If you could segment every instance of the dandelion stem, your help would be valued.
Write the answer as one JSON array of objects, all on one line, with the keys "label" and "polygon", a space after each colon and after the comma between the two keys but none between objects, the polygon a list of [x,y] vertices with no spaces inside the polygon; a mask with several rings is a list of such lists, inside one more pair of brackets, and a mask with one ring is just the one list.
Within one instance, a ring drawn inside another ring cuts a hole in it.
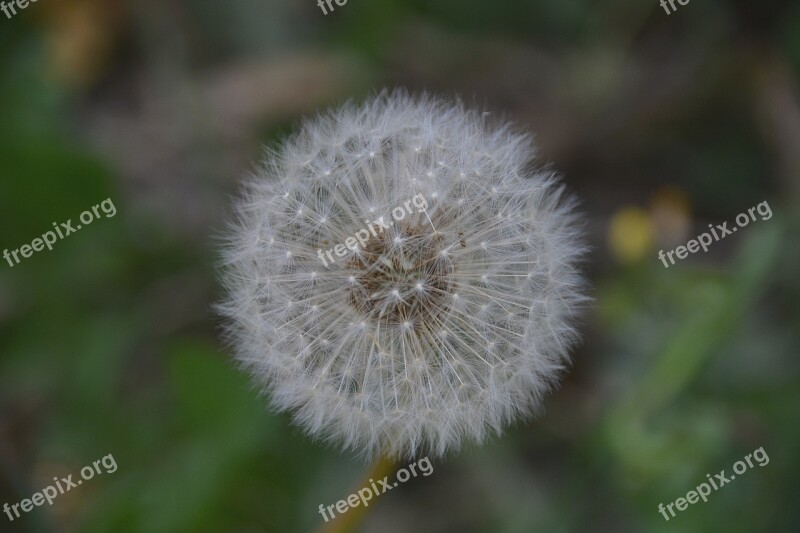
[{"label": "dandelion stem", "polygon": [[[350,533],[355,531],[363,520],[368,509],[372,509],[375,504],[374,500],[368,508],[361,505],[350,509],[345,513],[338,516],[324,525],[319,529],[318,533]],[[396,469],[396,462],[381,455],[372,465],[360,484],[353,492],[365,487],[370,487],[370,480],[382,480],[384,477],[392,475]]]}]

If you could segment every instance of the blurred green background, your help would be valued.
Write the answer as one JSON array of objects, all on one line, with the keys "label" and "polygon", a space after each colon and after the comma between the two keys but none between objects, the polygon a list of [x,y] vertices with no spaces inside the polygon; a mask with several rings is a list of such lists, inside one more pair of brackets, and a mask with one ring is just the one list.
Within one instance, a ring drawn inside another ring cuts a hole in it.
[{"label": "blurred green background", "polygon": [[[414,479],[376,501],[361,528],[370,532],[683,532],[800,531],[800,362],[800,238],[800,4],[791,1],[693,0],[668,16],[655,0],[438,0],[352,0],[325,16],[312,0],[146,0],[40,0],[10,19],[0,16],[0,248],[15,249],[109,197],[119,210],[13,267],[0,263],[0,503],[14,503],[111,452],[119,467],[11,523],[0,513],[0,531],[311,532],[322,524],[317,505],[335,503],[358,487],[364,464],[307,438],[284,417],[271,414],[219,340],[220,322],[210,307],[219,298],[214,237],[242,175],[260,155],[262,144],[278,141],[304,114],[393,85],[463,97],[468,104],[489,109],[536,133],[542,160],[552,162],[582,201],[593,250],[586,265],[595,302],[580,326],[586,337],[562,389],[549,398],[542,418],[513,426],[504,436],[434,464],[434,475]],[[774,214],[668,269],[655,256],[766,200]],[[667,523],[657,510],[761,446],[770,458]]]}]

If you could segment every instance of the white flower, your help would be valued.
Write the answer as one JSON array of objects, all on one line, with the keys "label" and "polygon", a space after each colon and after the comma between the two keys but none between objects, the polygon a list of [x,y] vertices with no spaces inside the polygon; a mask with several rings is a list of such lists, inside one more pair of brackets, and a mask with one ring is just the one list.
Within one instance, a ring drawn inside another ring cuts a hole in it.
[{"label": "white flower", "polygon": [[[305,122],[299,132],[267,155],[260,169],[252,175],[237,208],[224,252],[227,298],[220,308],[230,319],[230,333],[240,362],[255,376],[278,410],[290,411],[298,424],[310,433],[366,455],[410,456],[422,452],[442,455],[468,438],[479,442],[516,419],[533,414],[568,362],[568,351],[578,338],[572,322],[585,298],[577,263],[584,251],[571,200],[565,198],[553,172],[532,169],[535,150],[530,138],[505,125],[490,127],[484,114],[467,110],[460,104],[399,93],[383,93],[360,106],[349,104]],[[390,222],[392,210],[421,194],[428,208],[416,210],[325,267],[318,251],[330,249],[381,217]]]}]

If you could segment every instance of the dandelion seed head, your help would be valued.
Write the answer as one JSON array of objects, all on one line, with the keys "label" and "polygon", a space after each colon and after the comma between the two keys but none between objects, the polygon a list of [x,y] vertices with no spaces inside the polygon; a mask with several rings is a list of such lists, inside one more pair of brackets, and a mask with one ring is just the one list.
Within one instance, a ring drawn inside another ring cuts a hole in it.
[{"label": "dandelion seed head", "polygon": [[[515,420],[535,414],[569,362],[569,352],[579,338],[573,322],[586,301],[578,265],[585,250],[574,205],[552,171],[534,170],[535,147],[529,137],[504,124],[496,125],[461,104],[396,92],[380,94],[361,105],[347,104],[306,121],[297,133],[269,153],[247,182],[226,236],[223,254],[223,279],[227,292],[219,308],[228,319],[228,332],[238,360],[255,378],[277,410],[291,412],[296,423],[310,434],[366,456],[442,455],[460,447],[465,440],[481,442]],[[368,238],[346,254],[321,254],[363,231],[380,216],[392,226],[385,230],[374,223]],[[394,220],[391,212],[418,194],[427,199],[426,209],[413,208],[400,220]],[[252,235],[272,235],[268,242]]]}]

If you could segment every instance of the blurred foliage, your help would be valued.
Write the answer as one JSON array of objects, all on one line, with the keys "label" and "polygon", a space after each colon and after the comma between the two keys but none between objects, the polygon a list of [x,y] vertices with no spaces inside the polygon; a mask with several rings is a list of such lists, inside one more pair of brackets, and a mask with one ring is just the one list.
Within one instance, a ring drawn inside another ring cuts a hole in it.
[{"label": "blurred foliage", "polygon": [[[219,341],[220,325],[211,308],[217,294],[213,236],[239,176],[259,154],[259,143],[279,140],[301,116],[327,103],[396,83],[422,89],[461,93],[508,114],[539,134],[543,157],[565,171],[567,183],[583,197],[594,251],[587,265],[596,300],[583,325],[587,339],[563,388],[552,396],[541,419],[515,426],[504,436],[435,464],[434,475],[412,481],[373,504],[364,531],[733,531],[798,531],[800,363],[799,184],[800,8],[796,3],[694,0],[669,17],[654,2],[555,0],[536,2],[353,0],[324,17],[313,2],[256,1],[150,3],[41,0],[0,25],[0,246],[14,250],[106,198],[114,199],[118,216],[100,220],[15,266],[0,265],[0,502],[14,503],[111,452],[119,467],[11,523],[0,513],[0,531],[310,531],[323,523],[316,509],[351,494],[364,465],[307,438],[284,416],[274,416]],[[655,255],[767,199],[775,214],[666,270]],[[771,459],[666,523],[657,510],[762,445]]]}]

